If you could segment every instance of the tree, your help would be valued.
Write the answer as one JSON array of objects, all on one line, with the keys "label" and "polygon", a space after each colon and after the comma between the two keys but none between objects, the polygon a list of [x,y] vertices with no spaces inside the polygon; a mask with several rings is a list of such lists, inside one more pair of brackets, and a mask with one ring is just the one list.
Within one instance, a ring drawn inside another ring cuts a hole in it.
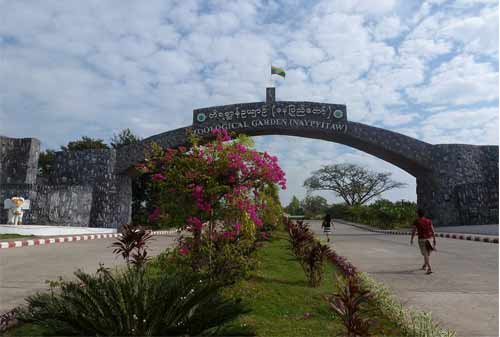
[{"label": "tree", "polygon": [[291,201],[289,205],[287,207],[286,205],[285,211],[290,215],[303,215],[304,213],[303,209],[301,208],[299,199],[295,196],[293,196]]},{"label": "tree", "polygon": [[284,173],[278,164],[277,158],[266,153],[261,153],[245,145],[243,138],[232,139],[226,129],[216,129],[211,132],[216,139],[202,145],[196,137],[192,137],[190,149],[184,147],[164,149],[153,143],[148,159],[143,163],[135,166],[138,171],[149,176],[153,196],[153,208],[148,218],[149,223],[180,228],[192,232],[192,237],[181,239],[178,251],[179,256],[184,256],[188,266],[196,271],[205,270],[211,279],[223,282],[232,282],[248,269],[247,262],[251,252],[255,249],[255,240],[263,228],[263,218],[266,214],[262,210],[268,202],[272,191],[265,189],[274,184],[286,188],[286,181]]},{"label": "tree", "polygon": [[387,172],[383,173],[373,172],[354,164],[336,164],[323,166],[320,170],[313,172],[312,176],[305,180],[304,185],[309,191],[320,190],[328,190],[333,191],[344,200],[348,206],[361,205],[389,190],[406,186],[406,184],[395,181],[390,178],[391,174]]},{"label": "tree", "polygon": [[136,135],[128,128],[121,130],[118,134],[114,134],[111,140],[111,145],[113,149],[117,149],[121,147],[133,144],[138,143],[142,140],[139,136]]},{"label": "tree", "polygon": [[76,151],[94,149],[109,149],[109,146],[101,139],[95,139],[90,137],[84,136],[79,140],[74,141],[70,141],[67,145],[68,146],[61,146],[61,150],[64,151]]},{"label": "tree", "polygon": [[328,207],[328,203],[326,199],[324,197],[318,196],[307,195],[301,202],[301,207],[307,217],[311,217],[319,215],[325,212]]},{"label": "tree", "polygon": [[49,175],[52,170],[55,157],[55,151],[53,150],[48,149],[45,151],[41,151],[39,156],[38,167],[38,175],[41,176],[45,177]]}]

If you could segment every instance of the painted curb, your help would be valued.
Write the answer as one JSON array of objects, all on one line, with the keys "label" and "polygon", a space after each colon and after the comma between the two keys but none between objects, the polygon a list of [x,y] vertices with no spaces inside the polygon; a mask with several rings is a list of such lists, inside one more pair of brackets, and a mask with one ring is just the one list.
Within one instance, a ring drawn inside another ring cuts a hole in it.
[{"label": "painted curb", "polygon": [[[455,234],[449,233],[436,233],[436,237],[464,240],[498,244],[499,240],[498,238],[486,237],[474,235]],[[338,221],[344,224],[368,231],[378,233],[389,235],[411,235],[411,231],[402,231],[382,230],[369,228],[348,222]]]},{"label": "painted curb", "polygon": [[[117,237],[122,235],[118,233],[112,234],[93,234],[72,236],[56,237],[44,239],[31,239],[16,241],[12,241],[0,242],[0,249],[12,248],[16,248],[41,245],[46,245],[50,244],[59,243],[81,241],[92,240],[106,238],[112,238]],[[179,232],[176,230],[165,230],[163,231],[153,231],[152,236],[171,235]]]}]

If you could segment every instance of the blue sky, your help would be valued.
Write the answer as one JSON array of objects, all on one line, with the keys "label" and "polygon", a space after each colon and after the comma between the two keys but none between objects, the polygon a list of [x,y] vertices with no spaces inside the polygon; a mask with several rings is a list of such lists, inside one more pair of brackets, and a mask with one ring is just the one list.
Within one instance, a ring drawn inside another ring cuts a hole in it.
[{"label": "blue sky", "polygon": [[[489,0],[418,1],[406,0],[369,0],[268,1],[254,0],[172,1],[158,0],[144,1],[102,0],[84,1],[14,1],[0,0],[0,134],[12,137],[37,137],[45,148],[56,148],[84,135],[110,140],[113,134],[127,127],[144,137],[191,124],[193,108],[263,100],[269,77],[269,62],[286,69],[287,79],[275,79],[278,100],[305,100],[347,104],[349,120],[385,128],[431,143],[498,144],[498,2]],[[256,137],[257,148],[277,154],[288,177],[290,187],[280,195],[284,203],[288,202],[293,194],[303,198],[306,192],[302,186],[303,180],[322,165],[344,162],[354,162],[378,171],[392,172],[394,178],[408,184],[407,188],[386,193],[386,198],[415,200],[415,179],[400,169],[371,156],[342,145],[313,140],[279,136]],[[331,201],[335,201],[334,195],[321,193]]]}]

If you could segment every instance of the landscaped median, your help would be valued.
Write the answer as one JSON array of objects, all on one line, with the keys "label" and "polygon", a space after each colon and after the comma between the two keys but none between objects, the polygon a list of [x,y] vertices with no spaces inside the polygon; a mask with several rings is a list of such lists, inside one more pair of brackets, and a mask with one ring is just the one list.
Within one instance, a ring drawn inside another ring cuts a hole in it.
[{"label": "landscaped median", "polygon": [[[330,309],[325,297],[339,291],[339,281],[343,277],[339,268],[328,263],[325,267],[325,275],[319,287],[310,287],[300,264],[291,252],[287,238],[288,234],[282,231],[275,231],[272,237],[257,253],[259,262],[258,267],[252,274],[250,278],[242,281],[227,290],[231,296],[241,297],[251,311],[239,317],[237,321],[233,324],[240,328],[244,327],[253,332],[258,336],[331,336],[344,335],[345,331],[340,317],[334,315]],[[400,336],[401,332],[397,327],[377,306],[377,302],[369,301],[364,316],[373,320],[371,332],[379,336]]]}]

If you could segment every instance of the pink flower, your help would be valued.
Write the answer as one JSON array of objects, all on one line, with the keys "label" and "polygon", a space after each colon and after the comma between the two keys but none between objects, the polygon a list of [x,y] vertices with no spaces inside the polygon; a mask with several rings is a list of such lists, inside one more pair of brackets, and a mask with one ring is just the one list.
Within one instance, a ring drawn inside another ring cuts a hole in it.
[{"label": "pink flower", "polygon": [[190,217],[187,219],[187,223],[193,228],[197,230],[201,230],[203,226],[202,220],[197,217]]},{"label": "pink flower", "polygon": [[163,159],[165,160],[163,161],[171,161],[177,152],[177,150],[169,148],[166,151],[166,153]]},{"label": "pink flower", "polygon": [[156,207],[158,208],[155,208],[151,214],[149,215],[148,220],[150,222],[154,222],[159,216],[161,212],[160,208]]},{"label": "pink flower", "polygon": [[189,249],[186,247],[184,246],[179,249],[179,253],[184,256],[188,254],[189,254]]},{"label": "pink flower", "polygon": [[167,178],[160,173],[156,173],[158,174],[153,175],[152,180],[154,182],[163,181]]},{"label": "pink flower", "polygon": [[240,223],[236,223],[234,227],[236,233],[239,234],[239,233],[241,229],[241,225]]},{"label": "pink flower", "polygon": [[197,202],[197,207],[201,210],[206,212],[210,212],[212,209],[212,207],[210,203],[202,201],[198,201],[200,202]]},{"label": "pink flower", "polygon": [[226,129],[213,129],[212,132],[213,135],[216,136],[218,141],[222,141],[222,142],[231,140],[231,137]]},{"label": "pink flower", "polygon": [[243,145],[239,143],[235,145],[236,149],[241,153],[245,153],[247,152],[247,148]]},{"label": "pink flower", "polygon": [[228,231],[224,231],[226,232],[223,232],[223,237],[230,240],[234,240],[236,235],[236,233]]}]

